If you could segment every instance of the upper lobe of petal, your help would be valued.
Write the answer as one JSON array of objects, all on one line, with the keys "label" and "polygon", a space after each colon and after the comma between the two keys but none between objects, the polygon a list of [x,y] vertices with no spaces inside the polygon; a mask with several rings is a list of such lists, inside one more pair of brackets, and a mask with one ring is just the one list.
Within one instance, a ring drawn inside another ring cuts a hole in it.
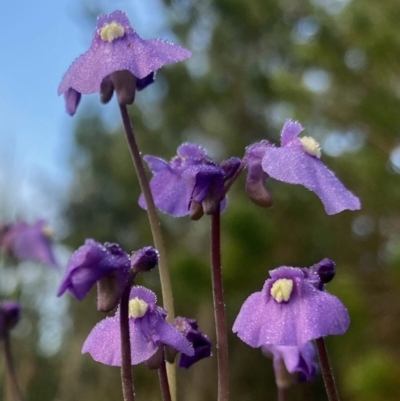
[{"label": "upper lobe of petal", "polygon": [[296,138],[303,129],[302,125],[296,121],[294,121],[290,119],[286,120],[281,132],[281,146],[284,146],[288,144],[292,139]]},{"label": "upper lobe of petal", "polygon": [[336,177],[320,160],[313,156],[307,154],[296,146],[287,146],[279,148],[272,147],[266,148],[262,163],[263,170],[273,178],[287,183],[304,185],[303,186],[316,193],[323,203],[326,211],[329,215],[335,214],[347,209],[350,210],[356,210],[360,209],[360,203],[359,199],[346,189],[340,181]]}]

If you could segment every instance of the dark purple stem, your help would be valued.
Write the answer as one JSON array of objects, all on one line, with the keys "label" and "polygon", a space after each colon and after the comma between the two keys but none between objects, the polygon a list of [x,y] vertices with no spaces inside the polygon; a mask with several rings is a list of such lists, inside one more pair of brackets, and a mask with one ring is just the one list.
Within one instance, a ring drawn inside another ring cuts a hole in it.
[{"label": "dark purple stem", "polygon": [[286,393],[286,389],[284,388],[278,387],[278,401],[285,401],[286,397],[285,398]]},{"label": "dark purple stem", "polygon": [[171,401],[171,397],[168,379],[167,375],[166,364],[164,356],[163,355],[163,360],[158,370],[159,382],[163,401]]},{"label": "dark purple stem", "polygon": [[320,363],[321,370],[324,381],[325,386],[329,401],[339,401],[339,398],[334,379],[332,370],[330,364],[327,351],[324,340],[322,337],[315,340],[316,345]]},{"label": "dark purple stem", "polygon": [[122,295],[120,303],[120,322],[121,344],[121,353],[122,357],[121,372],[121,377],[123,396],[124,401],[134,401],[135,399],[133,383],[132,376],[131,352],[131,348],[129,328],[129,299],[131,287],[130,285],[127,285]]},{"label": "dark purple stem", "polygon": [[216,212],[211,215],[211,257],[212,283],[216,332],[218,371],[218,401],[228,401],[229,396],[228,351],[227,331],[226,322],[224,299],[222,275],[221,258],[220,233],[220,207]]},{"label": "dark purple stem", "polygon": [[22,393],[18,383],[17,377],[15,369],[11,352],[11,348],[9,336],[9,332],[6,330],[3,338],[4,346],[4,351],[6,362],[8,372],[11,384],[13,395],[15,401],[22,401],[23,399]]}]

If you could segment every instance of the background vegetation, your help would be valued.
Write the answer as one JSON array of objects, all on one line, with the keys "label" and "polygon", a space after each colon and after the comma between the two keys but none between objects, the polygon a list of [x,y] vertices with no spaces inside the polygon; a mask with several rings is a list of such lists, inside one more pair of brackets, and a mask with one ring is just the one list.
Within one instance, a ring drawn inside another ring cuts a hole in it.
[{"label": "background vegetation", "polygon": [[[309,266],[328,256],[337,262],[337,276],[327,289],[341,298],[350,311],[352,322],[347,335],[326,340],[343,400],[389,401],[398,399],[400,312],[400,181],[400,33],[398,26],[400,3],[395,0],[310,0],[177,0],[165,2],[167,17],[179,42],[194,52],[191,61],[160,70],[154,86],[137,95],[138,101],[130,111],[143,153],[170,159],[181,142],[190,141],[203,145],[216,160],[243,155],[245,146],[264,138],[277,142],[285,118],[299,119],[307,133],[320,141],[324,151],[323,160],[362,201],[362,210],[327,217],[318,198],[303,188],[270,181],[267,186],[274,198],[274,208],[265,210],[253,205],[244,194],[244,174],[233,187],[222,221],[223,239],[223,262],[228,322],[231,327],[241,305],[249,293],[260,290],[269,270],[282,265]],[[101,241],[117,241],[129,252],[152,243],[146,216],[137,203],[140,191],[121,128],[111,129],[95,107],[78,112],[75,133],[76,144],[70,158],[75,178],[63,211],[68,234],[64,242],[75,249],[88,237]],[[95,291],[82,304],[72,300],[63,312],[64,341],[58,354],[47,356],[36,352],[38,305],[27,305],[28,319],[34,327],[29,338],[15,339],[18,366],[28,400],[120,400],[119,370],[98,364],[79,353],[83,342],[93,325],[104,317],[95,310]],[[209,218],[194,222],[161,215],[178,314],[197,318],[202,329],[213,339],[213,323],[209,260]],[[230,334],[231,400],[249,401],[275,398],[272,364],[257,350],[252,349]],[[179,374],[181,400],[203,401],[216,399],[216,360],[210,358]],[[155,373],[139,365],[134,371],[138,400],[159,400]],[[294,387],[288,400],[324,400],[322,377],[313,382]],[[141,278],[141,284],[159,292],[158,272],[153,272]],[[44,288],[47,272],[42,269],[42,281],[36,283],[35,290]]]}]

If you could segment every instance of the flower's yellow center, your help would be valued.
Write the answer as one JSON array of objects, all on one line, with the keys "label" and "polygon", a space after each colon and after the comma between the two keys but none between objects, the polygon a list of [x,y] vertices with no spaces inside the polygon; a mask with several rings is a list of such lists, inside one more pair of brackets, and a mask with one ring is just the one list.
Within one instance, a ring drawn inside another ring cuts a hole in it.
[{"label": "flower's yellow center", "polygon": [[124,36],[125,32],[125,30],[123,26],[114,21],[112,23],[106,24],[100,29],[99,29],[98,33],[100,37],[103,41],[111,42],[116,39]]},{"label": "flower's yellow center", "polygon": [[53,238],[53,234],[54,234],[53,230],[48,226],[46,226],[42,228],[42,231],[43,235],[44,235],[49,238]]},{"label": "flower's yellow center", "polygon": [[319,158],[321,157],[321,152],[319,143],[313,138],[311,137],[306,136],[299,139],[303,147],[304,151],[311,155],[316,157]]},{"label": "flower's yellow center", "polygon": [[135,318],[139,318],[144,316],[147,310],[148,306],[148,304],[144,301],[136,297],[129,301],[129,317]]},{"label": "flower's yellow center", "polygon": [[272,286],[270,292],[271,296],[279,303],[283,301],[288,301],[290,298],[293,288],[293,281],[289,279],[278,279]]}]

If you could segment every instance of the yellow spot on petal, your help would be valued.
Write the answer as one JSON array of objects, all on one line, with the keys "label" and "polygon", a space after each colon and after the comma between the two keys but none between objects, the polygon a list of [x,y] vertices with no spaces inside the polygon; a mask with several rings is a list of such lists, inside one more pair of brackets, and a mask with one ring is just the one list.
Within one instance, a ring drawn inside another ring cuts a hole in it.
[{"label": "yellow spot on petal", "polygon": [[50,228],[52,227],[46,226],[42,228],[42,232],[43,234],[44,235],[49,238],[53,238],[54,233],[52,229]]},{"label": "yellow spot on petal", "polygon": [[123,26],[114,21],[112,22],[104,25],[98,32],[98,33],[100,37],[103,41],[111,42],[116,39],[124,36],[125,32],[125,30]]},{"label": "yellow spot on petal", "polygon": [[129,317],[135,318],[139,318],[144,316],[147,310],[148,306],[148,304],[144,301],[136,297],[129,301]]},{"label": "yellow spot on petal", "polygon": [[293,288],[293,281],[289,279],[278,279],[272,286],[270,292],[271,296],[279,303],[283,301],[288,301],[290,298]]},{"label": "yellow spot on petal", "polygon": [[301,143],[305,152],[309,154],[318,158],[322,157],[321,156],[321,152],[319,143],[313,138],[311,137],[306,136],[301,138],[300,139]]}]

